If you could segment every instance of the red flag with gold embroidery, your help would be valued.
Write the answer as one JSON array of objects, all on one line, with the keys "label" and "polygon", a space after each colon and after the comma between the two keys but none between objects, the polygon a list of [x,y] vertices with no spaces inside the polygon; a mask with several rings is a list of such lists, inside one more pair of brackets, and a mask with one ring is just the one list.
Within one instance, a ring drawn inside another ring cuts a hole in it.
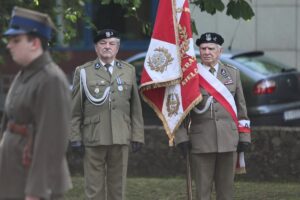
[{"label": "red flag with gold embroidery", "polygon": [[143,98],[154,110],[163,123],[166,132],[172,146],[174,137],[174,133],[188,113],[195,105],[201,101],[202,97],[199,88],[199,79],[197,69],[197,62],[193,45],[190,17],[190,12],[188,0],[161,0],[159,3],[156,19],[152,36],[145,60],[144,67],[141,78],[141,83],[140,90]]}]

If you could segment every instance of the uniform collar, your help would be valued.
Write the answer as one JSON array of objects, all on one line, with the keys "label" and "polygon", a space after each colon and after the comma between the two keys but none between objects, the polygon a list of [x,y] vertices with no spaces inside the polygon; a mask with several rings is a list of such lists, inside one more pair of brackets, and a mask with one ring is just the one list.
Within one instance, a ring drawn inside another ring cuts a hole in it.
[{"label": "uniform collar", "polygon": [[[217,73],[219,68],[219,63],[218,63],[213,67],[215,70],[214,76],[216,76]],[[211,67],[205,65],[201,63],[202,67],[203,65],[205,69],[206,68],[208,71]]]},{"label": "uniform collar", "polygon": [[21,69],[21,75],[23,82],[26,82],[29,78],[42,69],[48,64],[52,62],[54,62],[53,61],[48,51],[44,52],[44,53],[34,60],[27,66]]},{"label": "uniform collar", "polygon": [[[98,58],[97,58],[94,63],[95,70],[96,69],[102,68],[105,64],[105,63]],[[112,67],[113,66],[116,66],[121,69],[123,66],[121,62],[117,60],[112,60],[114,61],[110,63]]]},{"label": "uniform collar", "polygon": [[100,58],[99,61],[102,67],[103,66],[106,64],[111,64],[109,65],[114,66],[115,62],[115,60],[114,60],[110,63],[104,63]]}]

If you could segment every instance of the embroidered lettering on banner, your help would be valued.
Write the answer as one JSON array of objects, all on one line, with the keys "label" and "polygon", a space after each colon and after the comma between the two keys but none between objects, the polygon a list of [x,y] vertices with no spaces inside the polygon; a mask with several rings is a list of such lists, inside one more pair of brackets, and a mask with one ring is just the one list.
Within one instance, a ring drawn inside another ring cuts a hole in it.
[{"label": "embroidered lettering on banner", "polygon": [[189,81],[193,79],[191,78],[194,78],[198,73],[198,69],[196,68],[195,67],[194,71],[191,72],[187,75],[185,77],[182,81],[181,83],[183,86],[187,84],[188,82]]},{"label": "embroidered lettering on banner", "polygon": [[191,65],[192,67],[192,63],[193,65],[195,61],[196,63],[196,57],[189,57],[187,61],[183,64],[182,68],[182,72],[185,72]]}]

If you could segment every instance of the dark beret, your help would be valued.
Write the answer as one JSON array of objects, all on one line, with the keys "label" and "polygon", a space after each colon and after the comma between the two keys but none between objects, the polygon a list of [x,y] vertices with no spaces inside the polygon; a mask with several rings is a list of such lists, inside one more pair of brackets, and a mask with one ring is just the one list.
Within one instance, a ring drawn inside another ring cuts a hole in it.
[{"label": "dark beret", "polygon": [[104,29],[99,31],[98,31],[95,37],[94,38],[94,43],[96,43],[102,39],[111,38],[120,38],[120,37],[119,33],[115,30],[111,29]]},{"label": "dark beret", "polygon": [[196,45],[199,46],[201,45],[199,44],[206,43],[213,43],[221,45],[224,43],[224,40],[222,36],[216,33],[210,32],[209,32],[202,34],[196,41]]}]

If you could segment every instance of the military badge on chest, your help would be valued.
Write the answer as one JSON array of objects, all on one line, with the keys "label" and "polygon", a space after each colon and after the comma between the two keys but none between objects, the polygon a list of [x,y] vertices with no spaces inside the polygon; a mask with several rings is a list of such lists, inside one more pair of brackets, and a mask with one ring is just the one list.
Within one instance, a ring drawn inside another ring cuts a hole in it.
[{"label": "military badge on chest", "polygon": [[103,87],[104,84],[105,86],[105,82],[106,81],[102,80],[101,81],[96,83],[94,90],[94,93],[95,97],[99,97],[101,95],[100,92],[101,90],[100,89],[101,85]]},{"label": "military badge on chest", "polygon": [[228,85],[233,84],[233,81],[231,77],[230,77],[225,69],[221,69],[221,74],[225,80],[224,85]]},{"label": "military badge on chest", "polygon": [[121,80],[120,76],[117,76],[116,79],[118,87],[117,85],[117,87],[120,92],[122,92],[124,90],[122,78]]},{"label": "military badge on chest", "polygon": [[94,91],[96,95],[99,94],[100,90],[98,86],[97,85]]},{"label": "military badge on chest", "polygon": [[96,84],[94,91],[94,93],[95,97],[99,97],[100,95],[100,88],[98,84]]}]

